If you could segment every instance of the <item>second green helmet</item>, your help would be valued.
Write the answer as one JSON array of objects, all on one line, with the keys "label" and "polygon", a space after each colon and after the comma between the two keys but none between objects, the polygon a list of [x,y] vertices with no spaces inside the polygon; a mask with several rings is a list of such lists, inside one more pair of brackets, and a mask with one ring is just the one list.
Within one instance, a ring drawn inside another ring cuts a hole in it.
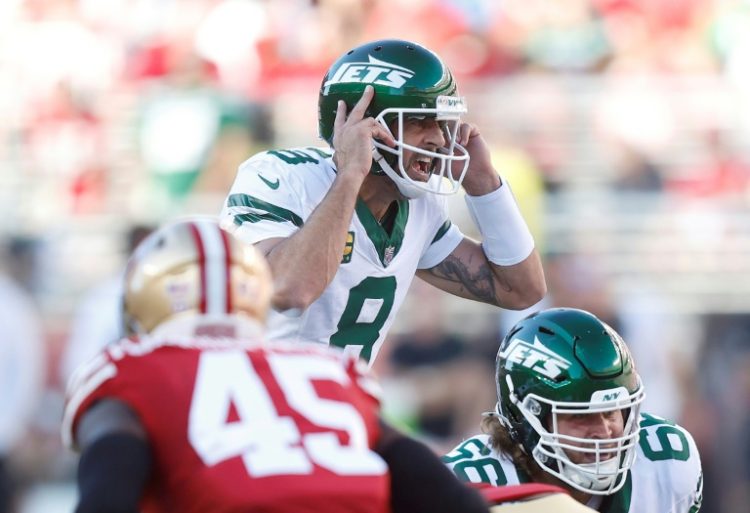
[{"label": "second green helmet", "polygon": [[[645,396],[644,389],[630,353],[622,338],[608,325],[587,311],[570,308],[552,308],[535,313],[520,321],[510,330],[501,343],[496,359],[497,413],[514,441],[545,470],[575,488],[593,494],[609,495],[624,485],[628,470],[633,464],[638,439],[640,406]],[[622,433],[607,439],[570,436],[557,430],[561,416],[616,415],[622,415]]]}]

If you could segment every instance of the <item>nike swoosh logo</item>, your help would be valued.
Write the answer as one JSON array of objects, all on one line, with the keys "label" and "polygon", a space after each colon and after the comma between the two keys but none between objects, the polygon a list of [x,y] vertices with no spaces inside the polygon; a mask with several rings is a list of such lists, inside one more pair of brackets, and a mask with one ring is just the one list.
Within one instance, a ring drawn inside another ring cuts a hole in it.
[{"label": "nike swoosh logo", "polygon": [[267,179],[261,175],[259,173],[258,177],[269,187],[273,190],[279,189],[278,188],[280,184],[279,178],[278,178],[273,182]]}]

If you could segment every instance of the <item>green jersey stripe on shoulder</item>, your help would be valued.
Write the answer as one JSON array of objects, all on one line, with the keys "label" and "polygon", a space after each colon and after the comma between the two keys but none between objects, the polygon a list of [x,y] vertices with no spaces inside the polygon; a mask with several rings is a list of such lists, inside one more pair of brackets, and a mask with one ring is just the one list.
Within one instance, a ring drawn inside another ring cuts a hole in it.
[{"label": "green jersey stripe on shoulder", "polygon": [[281,149],[277,150],[269,150],[267,154],[274,156],[287,163],[293,165],[308,163],[317,164],[319,161],[308,153],[300,150],[288,150]]},{"label": "green jersey stripe on shoulder", "polygon": [[317,164],[320,161],[311,154],[314,154],[324,159],[330,158],[332,154],[318,148],[312,147],[307,147],[303,149],[278,149],[266,151],[268,154],[280,159],[288,164],[295,165],[308,163]]},{"label": "green jersey stripe on shoulder", "polygon": [[240,207],[243,211],[234,214],[233,221],[236,225],[241,225],[245,222],[255,223],[260,221],[267,220],[279,222],[290,222],[299,228],[303,225],[303,221],[301,217],[291,211],[246,194],[233,194],[228,197],[227,203],[228,207]]},{"label": "green jersey stripe on shoulder", "polygon": [[333,155],[333,151],[328,151],[315,147],[307,147],[306,149],[315,153],[325,159],[329,158]]},{"label": "green jersey stripe on shoulder", "polygon": [[439,228],[434,238],[432,239],[431,244],[433,244],[441,239],[447,232],[451,226],[451,224],[450,220],[446,220],[444,224]]}]

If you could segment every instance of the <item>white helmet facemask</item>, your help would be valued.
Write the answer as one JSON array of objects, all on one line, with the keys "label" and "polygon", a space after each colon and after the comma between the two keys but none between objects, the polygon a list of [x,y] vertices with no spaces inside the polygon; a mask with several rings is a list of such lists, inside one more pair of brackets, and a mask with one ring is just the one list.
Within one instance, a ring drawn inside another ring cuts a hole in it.
[{"label": "white helmet facemask", "polygon": [[[387,115],[397,114],[398,137],[393,136],[397,145],[393,148],[373,139],[373,158],[387,175],[393,180],[401,193],[408,198],[416,198],[428,192],[441,195],[451,195],[458,191],[467,171],[470,157],[467,150],[456,142],[460,125],[460,116],[467,111],[462,97],[440,96],[437,100],[437,108],[388,108],[379,113],[375,120],[393,134],[385,119]],[[434,151],[423,149],[403,142],[404,119],[410,117],[426,117],[434,116],[441,125],[447,145]],[[408,150],[419,156],[430,159],[430,177],[426,182],[413,179],[409,176],[404,160],[404,150]],[[463,166],[457,176],[452,170],[453,162],[462,162]],[[386,160],[386,153],[397,157],[395,168]]]},{"label": "white helmet facemask", "polygon": [[[644,386],[639,386],[638,390],[631,394],[624,388],[596,391],[588,403],[551,401],[535,394],[529,394],[520,402],[513,393],[514,402],[540,438],[531,455],[542,469],[554,475],[574,488],[593,495],[610,495],[619,490],[625,483],[628,471],[635,461],[639,430],[640,405],[645,398]],[[617,411],[622,409],[625,420],[622,436],[607,439],[575,437],[559,433],[558,414],[588,414]],[[546,429],[539,417],[543,403],[551,407],[549,415],[550,430]],[[569,456],[576,453],[586,455],[586,463],[574,463]]]}]

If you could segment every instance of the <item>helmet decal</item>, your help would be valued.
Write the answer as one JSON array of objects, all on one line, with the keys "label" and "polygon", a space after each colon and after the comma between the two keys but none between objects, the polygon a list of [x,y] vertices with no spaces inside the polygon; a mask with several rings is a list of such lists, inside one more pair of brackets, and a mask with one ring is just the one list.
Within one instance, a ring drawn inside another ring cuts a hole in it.
[{"label": "helmet decal", "polygon": [[436,116],[438,120],[459,119],[461,114],[465,114],[467,111],[466,103],[464,97],[439,95],[436,100],[436,106],[437,112]]},{"label": "helmet decal", "polygon": [[606,403],[607,402],[616,401],[620,399],[626,398],[629,394],[625,387],[616,387],[618,388],[603,390],[598,390],[592,393],[591,399],[591,403],[593,404],[602,402]]},{"label": "helmet decal", "polygon": [[405,67],[383,61],[375,58],[371,55],[368,55],[368,62],[347,62],[342,64],[336,71],[332,77],[323,83],[323,85],[326,95],[330,86],[334,84],[347,83],[375,84],[395,88],[400,88],[404,86],[409,78],[413,77],[415,73],[414,71]]},{"label": "helmet decal", "polygon": [[505,360],[506,366],[515,365],[521,365],[533,371],[553,380],[559,376],[562,372],[571,366],[571,362],[546,347],[535,336],[533,345],[518,338],[514,338],[507,348],[500,353],[500,357]]}]

